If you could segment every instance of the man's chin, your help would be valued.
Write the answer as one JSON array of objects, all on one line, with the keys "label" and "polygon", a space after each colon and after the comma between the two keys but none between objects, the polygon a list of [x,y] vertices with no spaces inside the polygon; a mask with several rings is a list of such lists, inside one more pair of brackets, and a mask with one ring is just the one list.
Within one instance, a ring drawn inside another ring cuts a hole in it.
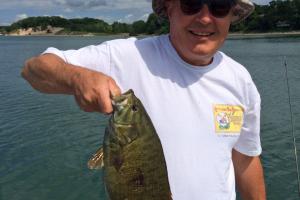
[{"label": "man's chin", "polygon": [[192,50],[193,55],[197,56],[198,57],[208,58],[212,58],[217,51],[217,49],[206,49],[202,47],[197,47]]},{"label": "man's chin", "polygon": [[201,51],[201,52],[196,51],[192,53],[188,60],[184,60],[188,63],[196,66],[204,66],[209,65],[212,61],[212,59],[214,55],[214,52],[213,54],[206,52]]}]

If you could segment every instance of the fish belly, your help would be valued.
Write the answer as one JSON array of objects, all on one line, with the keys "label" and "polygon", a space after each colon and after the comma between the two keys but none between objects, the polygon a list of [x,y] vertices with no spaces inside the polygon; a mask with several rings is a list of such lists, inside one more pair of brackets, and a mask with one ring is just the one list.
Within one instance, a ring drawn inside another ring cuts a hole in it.
[{"label": "fish belly", "polygon": [[[166,165],[161,144],[159,139],[152,124],[148,125],[144,123],[145,127],[129,131],[138,131],[138,137],[133,141],[123,146],[119,145],[116,139],[111,137],[116,134],[110,132],[115,130],[109,127],[106,131],[104,141],[104,177],[107,190],[111,200],[167,200],[171,199]],[[140,133],[142,129],[144,133]]]}]

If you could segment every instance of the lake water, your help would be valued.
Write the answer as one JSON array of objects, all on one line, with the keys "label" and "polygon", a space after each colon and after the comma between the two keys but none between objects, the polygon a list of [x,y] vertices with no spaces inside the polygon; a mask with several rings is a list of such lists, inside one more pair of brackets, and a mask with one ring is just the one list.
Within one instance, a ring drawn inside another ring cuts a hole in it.
[{"label": "lake water", "polygon": [[[101,171],[91,171],[87,169],[86,163],[90,156],[101,144],[107,118],[99,114],[84,113],[76,106],[75,102],[71,96],[42,94],[35,91],[21,78],[20,73],[23,63],[27,58],[37,55],[50,46],[62,49],[75,49],[92,44],[97,44],[115,37],[2,37],[0,39],[0,200],[94,200],[105,199]],[[290,116],[284,65],[284,57],[286,57],[290,86],[292,109],[295,125],[295,132],[298,150],[300,147],[300,38],[275,38],[271,39],[246,39],[228,40],[222,50],[228,54],[248,68],[261,94],[262,100],[261,131],[263,152],[262,157],[268,195],[268,199],[275,200],[292,200],[299,199],[297,185],[297,176],[294,157],[293,139],[291,131]]]}]

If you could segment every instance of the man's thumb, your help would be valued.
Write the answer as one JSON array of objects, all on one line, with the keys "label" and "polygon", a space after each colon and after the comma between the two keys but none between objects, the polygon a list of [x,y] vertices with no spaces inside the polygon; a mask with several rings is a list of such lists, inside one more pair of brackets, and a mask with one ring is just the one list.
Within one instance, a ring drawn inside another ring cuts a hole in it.
[{"label": "man's thumb", "polygon": [[114,80],[112,79],[110,79],[109,82],[109,86],[110,96],[111,98],[117,96],[121,95],[121,90]]}]

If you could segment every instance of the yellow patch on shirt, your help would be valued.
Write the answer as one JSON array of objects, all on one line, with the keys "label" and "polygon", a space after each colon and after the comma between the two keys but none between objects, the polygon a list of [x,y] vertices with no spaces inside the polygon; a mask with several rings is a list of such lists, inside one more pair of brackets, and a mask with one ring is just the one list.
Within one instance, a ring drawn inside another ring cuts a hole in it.
[{"label": "yellow patch on shirt", "polygon": [[215,130],[217,134],[219,134],[223,133],[235,135],[240,133],[243,122],[243,117],[244,109],[240,106],[216,104],[218,105],[214,105],[214,118]]}]

